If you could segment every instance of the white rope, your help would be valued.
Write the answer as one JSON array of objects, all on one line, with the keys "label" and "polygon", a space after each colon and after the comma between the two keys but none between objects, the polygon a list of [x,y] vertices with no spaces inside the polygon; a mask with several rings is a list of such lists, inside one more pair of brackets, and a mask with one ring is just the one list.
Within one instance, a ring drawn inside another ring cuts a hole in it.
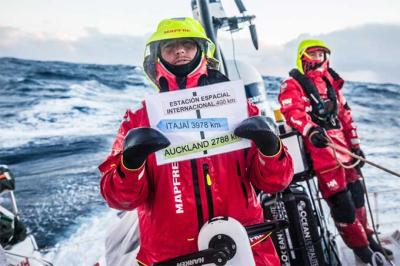
[{"label": "white rope", "polygon": [[[358,156],[345,149],[341,150],[339,146],[338,148],[334,143],[329,135],[326,135],[326,137],[328,141],[327,145],[332,148],[335,158],[339,165],[345,169],[351,169],[357,166],[361,161],[362,157],[357,158],[352,156],[353,155]],[[354,158],[358,159],[354,162],[354,163],[350,165],[346,165],[339,160],[337,156],[337,151],[339,151],[343,152],[343,150],[347,151],[344,153],[348,154]]]},{"label": "white rope", "polygon": [[[400,177],[400,174],[387,168],[375,163],[368,160],[351,152],[344,148],[337,146],[333,143],[331,138],[328,135],[327,137],[328,143],[326,144],[334,150],[335,156],[336,160],[337,159],[336,154],[335,152],[338,151],[349,155],[354,158],[358,160],[355,164],[356,165],[360,162],[358,161],[362,161],[370,165],[382,170],[395,176]],[[337,160],[339,164],[346,169],[354,167],[354,164],[350,166],[345,166],[338,160]],[[312,133],[315,133],[313,131],[310,135],[310,137]]]}]

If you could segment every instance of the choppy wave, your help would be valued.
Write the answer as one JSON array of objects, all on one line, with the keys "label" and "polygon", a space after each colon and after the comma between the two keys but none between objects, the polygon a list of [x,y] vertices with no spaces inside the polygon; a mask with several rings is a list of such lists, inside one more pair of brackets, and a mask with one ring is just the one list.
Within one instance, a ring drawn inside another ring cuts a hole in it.
[{"label": "choppy wave", "polygon": [[[101,238],[110,215],[99,193],[99,176],[97,166],[107,154],[126,108],[135,109],[146,94],[155,93],[146,80],[140,68],[121,65],[98,65],[35,61],[10,58],[0,58],[0,164],[8,164],[17,177],[17,198],[24,220],[36,236],[39,246],[54,250],[48,255],[60,265],[67,265],[68,258],[76,254],[72,265],[92,263],[103,250],[98,239],[93,240],[93,235],[97,234]],[[399,114],[400,86],[395,84],[380,84],[347,82],[344,91],[359,127],[359,132],[362,137],[364,151],[370,160],[398,170],[400,121]],[[400,180],[371,167],[365,167],[366,180],[371,192],[399,187]],[[281,78],[273,77],[264,77],[268,96],[275,106]],[[383,196],[384,200],[392,203],[399,202],[399,196],[394,193]],[[394,213],[383,212],[382,220]],[[84,245],[93,241],[99,248]],[[82,249],[75,250],[76,243],[81,243]],[[87,261],[79,260],[79,253]],[[91,254],[89,259],[82,254]]]},{"label": "choppy wave", "polygon": [[137,67],[113,65],[90,65],[59,62],[45,62],[5,58],[1,58],[0,66],[0,163],[9,165],[17,178],[17,199],[25,221],[36,236],[40,247],[51,247],[69,236],[72,231],[81,225],[81,217],[90,217],[95,213],[106,208],[99,194],[99,175],[96,167],[106,155],[126,108],[136,109],[139,105],[144,94],[154,92],[147,82],[141,70]]}]

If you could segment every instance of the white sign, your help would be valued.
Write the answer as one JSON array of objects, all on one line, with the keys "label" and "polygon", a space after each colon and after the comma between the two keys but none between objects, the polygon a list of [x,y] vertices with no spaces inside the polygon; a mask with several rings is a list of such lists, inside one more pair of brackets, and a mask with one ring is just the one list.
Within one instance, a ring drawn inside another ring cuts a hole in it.
[{"label": "white sign", "polygon": [[158,165],[208,156],[246,148],[250,146],[250,141],[238,137],[233,134],[234,130],[241,121],[248,117],[247,106],[247,101],[244,86],[242,81],[234,81],[220,83],[194,88],[162,93],[155,95],[150,95],[145,98],[147,111],[151,127],[160,130],[169,140],[172,144],[163,150],[156,152],[156,159]]}]

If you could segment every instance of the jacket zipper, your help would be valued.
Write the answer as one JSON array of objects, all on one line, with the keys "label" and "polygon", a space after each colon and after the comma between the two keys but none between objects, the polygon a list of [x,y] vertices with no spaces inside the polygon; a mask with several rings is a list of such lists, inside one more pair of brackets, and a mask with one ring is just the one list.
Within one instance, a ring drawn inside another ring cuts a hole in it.
[{"label": "jacket zipper", "polygon": [[212,182],[211,177],[209,174],[209,168],[208,164],[204,163],[203,166],[204,181],[206,192],[207,197],[208,213],[208,218],[209,220],[213,218],[214,216],[214,212],[212,194],[211,188]]},{"label": "jacket zipper", "polygon": [[198,222],[199,230],[199,232],[203,224],[203,214],[201,201],[200,190],[198,179],[197,163],[195,159],[192,159],[191,162],[192,174],[194,190],[196,205]]},{"label": "jacket zipper", "polygon": [[250,207],[249,206],[248,192],[247,194],[247,192],[245,183],[242,181],[241,183],[241,187],[243,192],[246,204],[246,208]]},{"label": "jacket zipper", "polygon": [[[241,182],[241,186],[242,190],[245,200],[246,204],[246,208],[248,208],[249,204],[248,195],[245,183],[242,180]],[[239,161],[236,161],[237,173],[239,177],[240,179],[241,177],[241,170]]]}]

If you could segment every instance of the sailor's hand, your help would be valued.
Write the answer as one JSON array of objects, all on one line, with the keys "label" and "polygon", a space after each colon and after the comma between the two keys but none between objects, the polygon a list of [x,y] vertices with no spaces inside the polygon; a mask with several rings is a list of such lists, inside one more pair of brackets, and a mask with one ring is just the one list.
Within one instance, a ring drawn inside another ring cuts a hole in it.
[{"label": "sailor's hand", "polygon": [[[352,151],[354,154],[359,156],[363,158],[364,160],[365,158],[365,156],[363,152],[360,148],[353,148]],[[357,166],[358,168],[362,168],[365,164],[365,162],[360,160],[359,164]],[[354,162],[358,160],[356,159],[354,159]]]},{"label": "sailor's hand", "polygon": [[320,148],[326,148],[328,143],[328,142],[325,130],[323,128],[319,127],[315,127],[311,129],[310,130],[308,133],[308,137],[310,141],[315,147]]},{"label": "sailor's hand", "polygon": [[132,129],[128,132],[124,140],[123,149],[123,156],[122,160],[125,167],[129,169],[136,169],[140,167],[145,161],[148,155],[152,153],[167,147],[170,145],[170,141],[160,132],[154,129],[142,127],[143,128],[138,128]]},{"label": "sailor's hand", "polygon": [[271,130],[265,117],[263,116],[253,116],[242,121],[234,131],[235,135],[240,137],[252,140],[263,154],[267,156],[272,156],[276,154],[280,151],[281,143],[279,137]]}]

